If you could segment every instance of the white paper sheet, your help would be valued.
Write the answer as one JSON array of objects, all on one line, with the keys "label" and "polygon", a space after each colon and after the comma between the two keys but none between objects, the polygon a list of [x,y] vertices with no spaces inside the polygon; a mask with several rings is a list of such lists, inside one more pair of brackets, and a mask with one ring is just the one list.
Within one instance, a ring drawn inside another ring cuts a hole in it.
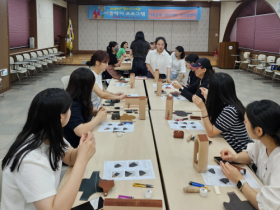
[{"label": "white paper sheet", "polygon": [[135,79],[138,80],[146,80],[148,78],[144,76],[136,76]]},{"label": "white paper sheet", "polygon": [[[225,184],[219,180],[225,178],[226,178],[223,174],[221,169],[220,166],[216,165],[208,165],[208,169],[206,170],[213,169],[214,169],[215,173],[215,174],[212,173],[208,171],[205,173],[201,173],[202,176],[206,185],[212,186],[231,187],[238,187],[234,183],[230,181],[226,184]],[[250,170],[247,170],[245,175],[243,174],[242,174],[244,178],[252,188],[260,188],[260,187],[249,171]]]},{"label": "white paper sheet", "polygon": [[114,132],[112,131],[119,132],[133,132],[134,128],[134,124],[132,122],[132,124],[116,122],[102,122],[98,130],[98,132]]},{"label": "white paper sheet", "polygon": [[127,94],[127,97],[139,97],[139,95],[137,94]]},{"label": "white paper sheet", "polygon": [[[166,87],[172,88],[172,85],[170,84],[162,84],[162,88],[168,88]],[[153,87],[157,88],[157,84],[153,84]]]},{"label": "white paper sheet", "polygon": [[116,83],[116,86],[130,86],[130,84],[128,83]]},{"label": "white paper sheet", "polygon": [[171,128],[171,129],[178,130],[186,130],[184,129],[193,130],[205,130],[203,126],[197,121],[175,121],[169,120],[168,122]]},{"label": "white paper sheet", "polygon": [[126,180],[139,180],[150,179],[154,179],[156,178],[151,160],[127,160],[125,161],[105,161],[104,164],[103,179],[108,180],[113,180],[117,181]]},{"label": "white paper sheet", "polygon": [[[173,96],[173,99],[174,101],[179,100],[183,100],[181,101],[188,100],[186,98],[180,95],[180,96],[177,97]],[[166,100],[167,97],[165,96],[161,96],[161,98],[162,100]],[[172,96],[171,94],[170,96]]]}]

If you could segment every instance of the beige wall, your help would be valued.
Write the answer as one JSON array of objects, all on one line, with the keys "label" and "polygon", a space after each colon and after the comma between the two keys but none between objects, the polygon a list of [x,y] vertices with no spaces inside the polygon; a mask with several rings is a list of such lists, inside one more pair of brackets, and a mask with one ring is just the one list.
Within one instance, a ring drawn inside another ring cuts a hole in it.
[{"label": "beige wall", "polygon": [[53,4],[56,4],[62,6],[66,8],[67,6],[67,2],[60,0],[37,0],[37,29],[38,49],[46,48],[54,46],[54,39],[53,12]]},{"label": "beige wall", "polygon": [[227,25],[230,18],[233,13],[239,4],[240,3],[232,2],[221,2],[221,6],[220,23],[220,31],[219,42],[222,42]]}]

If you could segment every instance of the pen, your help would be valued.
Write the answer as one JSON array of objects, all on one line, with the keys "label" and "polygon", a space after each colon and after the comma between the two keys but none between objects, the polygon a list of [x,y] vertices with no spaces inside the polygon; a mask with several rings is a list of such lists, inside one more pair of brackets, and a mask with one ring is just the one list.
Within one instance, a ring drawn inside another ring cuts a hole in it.
[{"label": "pen", "polygon": [[118,199],[133,199],[135,198],[131,196],[127,196],[119,195]]},{"label": "pen", "polygon": [[205,187],[205,185],[198,183],[190,181],[189,184],[196,187]]},{"label": "pen", "polygon": [[143,184],[137,183],[133,183],[133,186],[136,187],[149,188],[153,188],[153,185]]}]

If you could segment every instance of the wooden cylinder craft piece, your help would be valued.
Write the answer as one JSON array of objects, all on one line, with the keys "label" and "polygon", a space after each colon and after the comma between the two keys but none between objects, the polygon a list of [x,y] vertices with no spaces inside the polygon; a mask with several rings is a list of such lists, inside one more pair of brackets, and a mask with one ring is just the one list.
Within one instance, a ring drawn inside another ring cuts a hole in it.
[{"label": "wooden cylinder craft piece", "polygon": [[135,75],[136,74],[132,73],[130,75],[130,84],[131,88],[134,88],[135,86]]},{"label": "wooden cylinder craft piece", "polygon": [[158,79],[157,86],[157,96],[161,96],[162,92],[162,79]]},{"label": "wooden cylinder craft piece", "polygon": [[165,119],[170,120],[172,119],[173,109],[173,97],[171,96],[167,96],[166,102],[166,106]]},{"label": "wooden cylinder craft piece", "polygon": [[185,193],[199,193],[200,192],[200,188],[192,186],[187,186],[189,187],[184,187],[183,190]]},{"label": "wooden cylinder craft piece", "polygon": [[158,82],[159,78],[159,69],[156,69],[154,75],[155,82]]},{"label": "wooden cylinder craft piece", "polygon": [[264,61],[267,62],[267,57],[266,58],[265,56]]},{"label": "wooden cylinder craft piece", "polygon": [[258,59],[258,55],[255,55],[255,59],[257,60]]},{"label": "wooden cylinder craft piece", "polygon": [[139,98],[139,119],[141,120],[145,120],[146,118],[146,98],[148,97],[142,96],[140,97]]},{"label": "wooden cylinder craft piece", "polygon": [[193,165],[196,170],[198,173],[207,172],[208,159],[209,141],[206,134],[199,134],[195,136],[194,143],[194,150],[193,161]]}]

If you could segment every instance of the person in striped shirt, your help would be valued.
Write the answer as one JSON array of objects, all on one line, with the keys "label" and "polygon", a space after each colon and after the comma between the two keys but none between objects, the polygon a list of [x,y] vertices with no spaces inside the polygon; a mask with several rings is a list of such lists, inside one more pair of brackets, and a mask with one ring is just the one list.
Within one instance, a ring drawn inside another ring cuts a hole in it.
[{"label": "person in striped shirt", "polygon": [[239,99],[237,98],[236,93],[234,81],[230,75],[225,73],[214,73],[210,79],[209,84],[209,92],[206,88],[201,88],[202,95],[203,95],[206,101],[206,105],[200,97],[193,95],[193,102],[197,107],[201,109],[204,126],[208,136],[213,137],[219,134],[221,134],[223,137],[236,152],[238,153],[247,148],[247,144],[253,142],[248,135],[244,124],[244,120],[245,108]]}]

